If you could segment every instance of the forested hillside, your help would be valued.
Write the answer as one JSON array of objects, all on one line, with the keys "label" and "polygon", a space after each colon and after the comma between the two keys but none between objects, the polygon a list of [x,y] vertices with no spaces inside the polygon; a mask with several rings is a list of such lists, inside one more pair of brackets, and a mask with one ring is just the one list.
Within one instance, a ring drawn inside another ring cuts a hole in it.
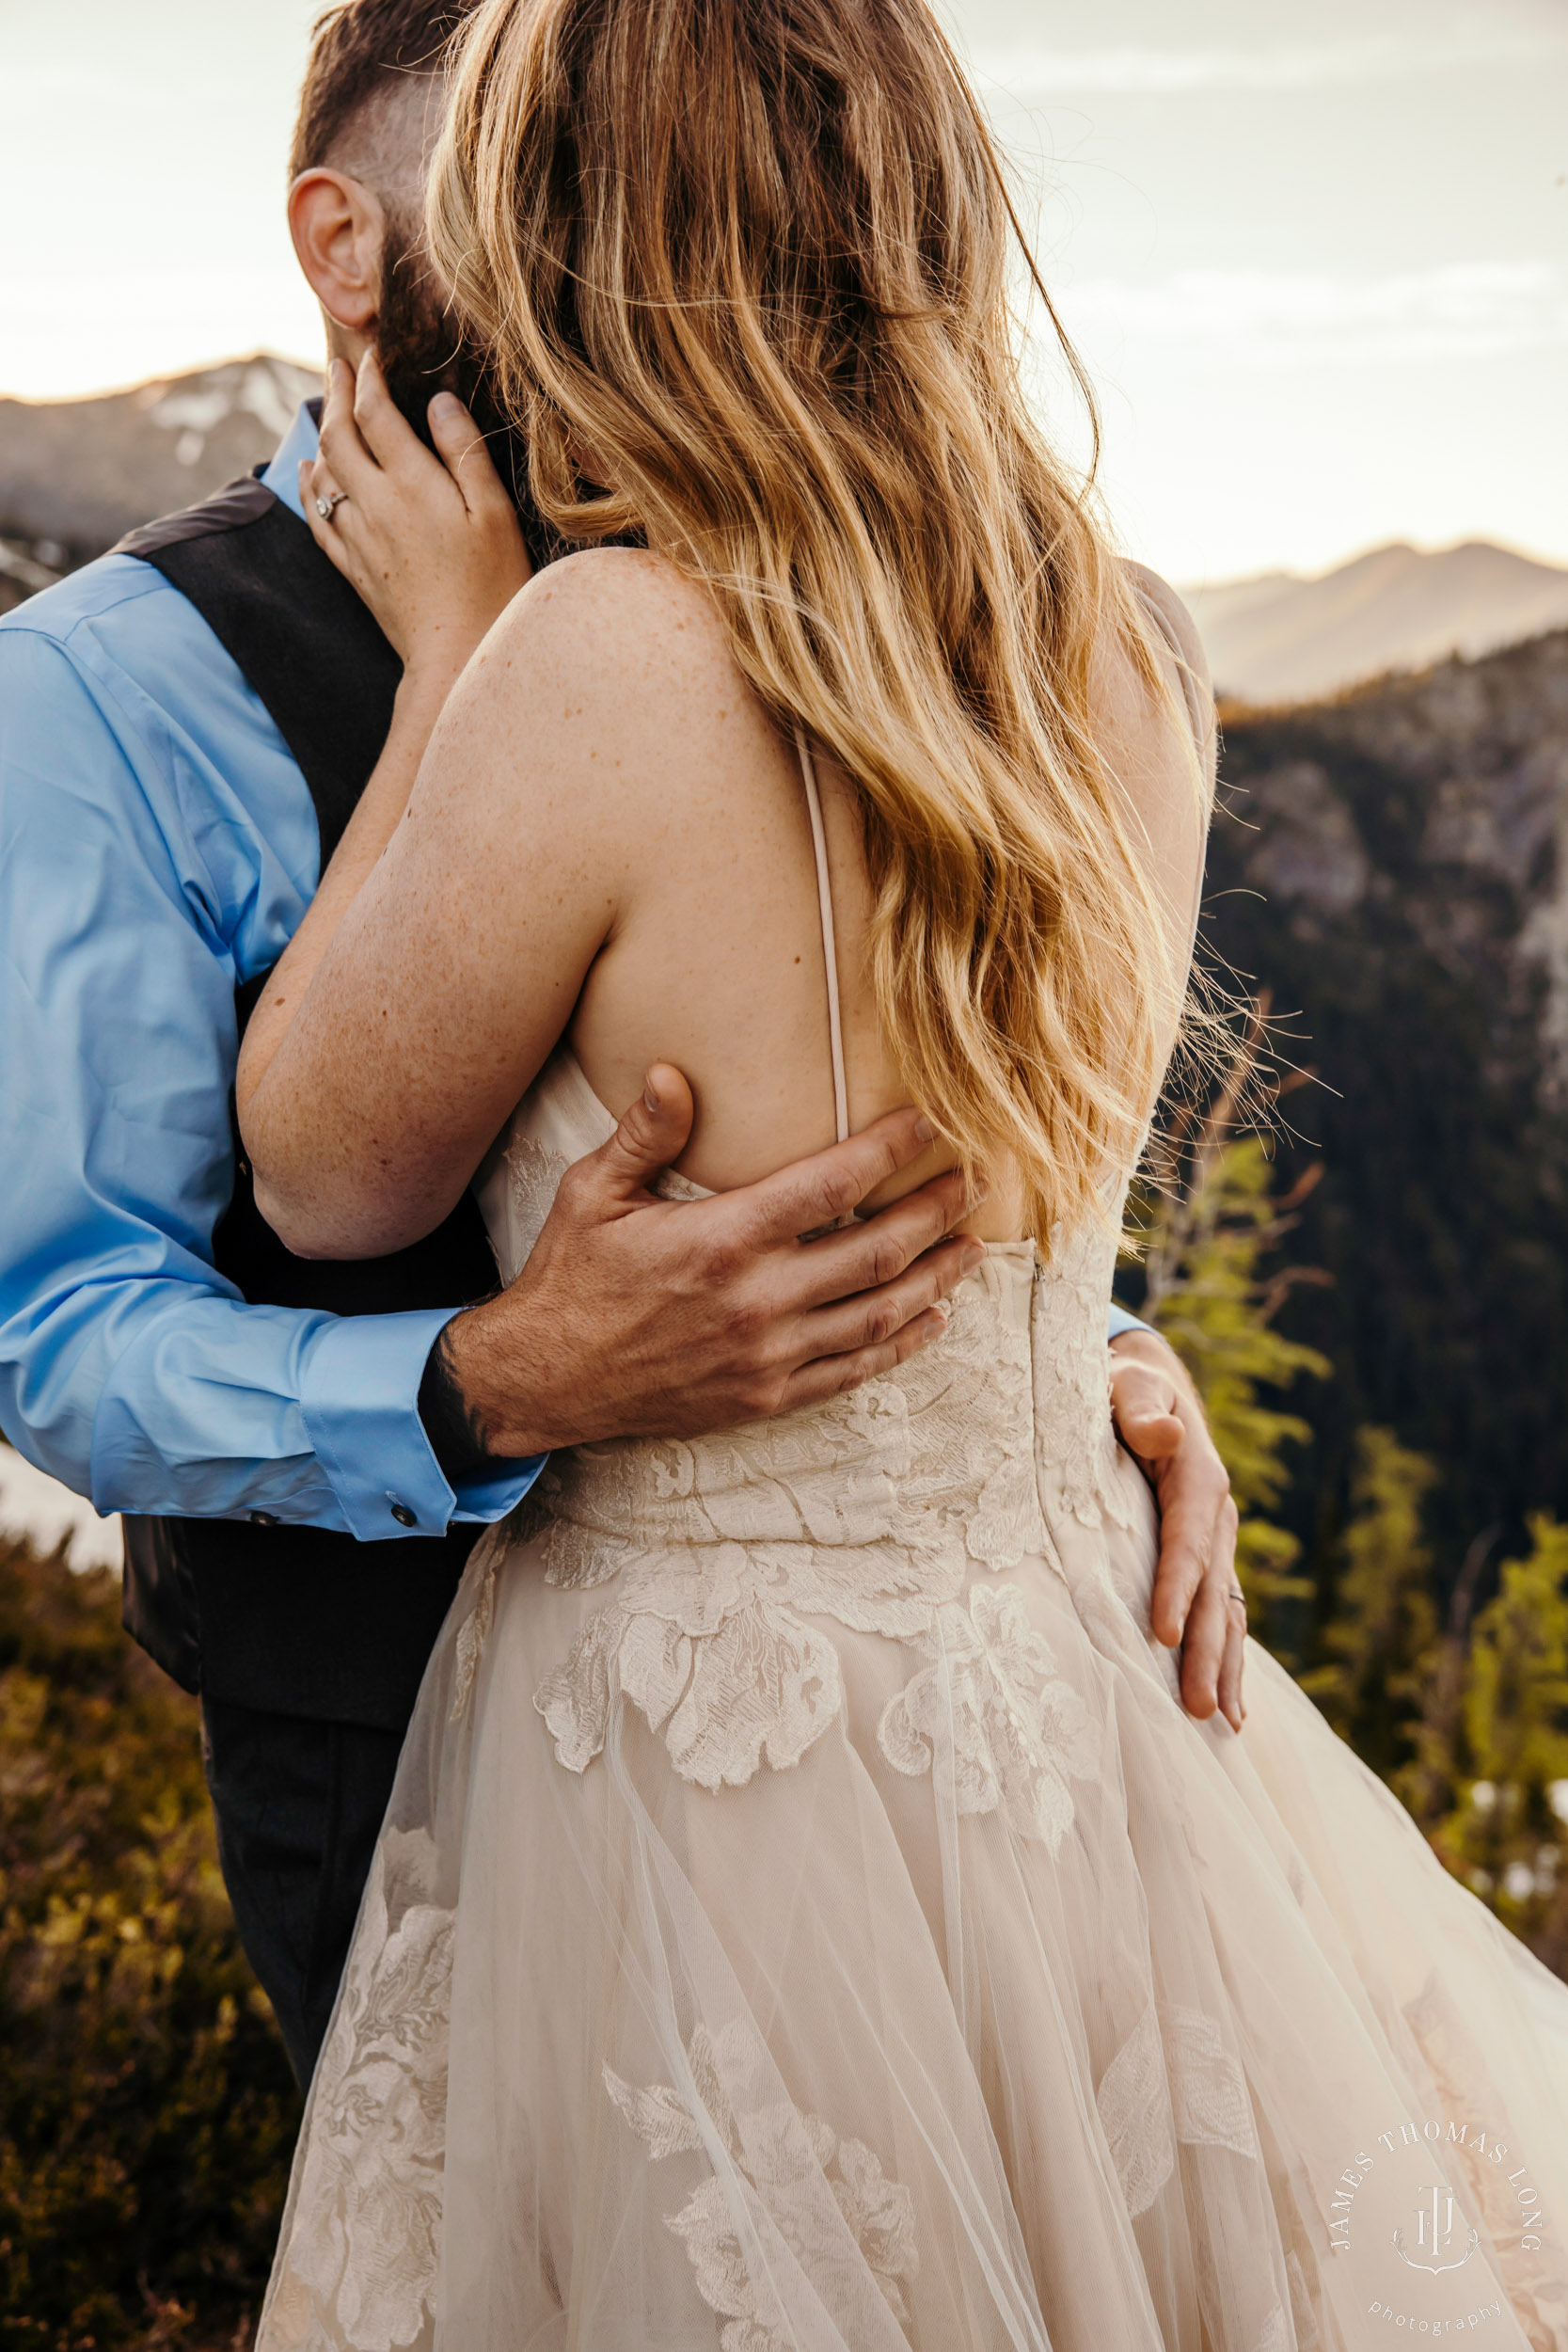
[{"label": "forested hillside", "polygon": [[1322,1160],[1322,1181],[1302,1203],[1289,1255],[1334,1279],[1294,1288],[1277,1318],[1284,1333],[1323,1351],[1337,1377],[1300,1385],[1291,1403],[1312,1425],[1280,1513],[1306,1541],[1308,1569],[1326,1571],[1347,1504],[1357,1428],[1386,1426],[1436,1469],[1426,1510],[1438,1592],[1447,1590],[1478,1538],[1492,1563],[1524,1543],[1527,1513],[1568,1510],[1568,633],[1557,633],[1474,662],[1449,661],[1422,678],[1388,680],[1325,706],[1227,713],[1205,930],[1212,955],[1272,1002],[1276,1053],[1316,1073],[1283,1104],[1276,1191]]}]

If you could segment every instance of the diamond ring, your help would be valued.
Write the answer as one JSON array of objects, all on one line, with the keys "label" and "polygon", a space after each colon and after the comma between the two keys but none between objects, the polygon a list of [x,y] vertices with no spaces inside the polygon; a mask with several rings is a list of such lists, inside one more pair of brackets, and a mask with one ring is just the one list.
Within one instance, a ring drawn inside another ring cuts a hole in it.
[{"label": "diamond ring", "polygon": [[318,497],[315,501],[316,511],[324,521],[331,522],[337,504],[346,501],[348,494],[340,490],[326,496]]}]

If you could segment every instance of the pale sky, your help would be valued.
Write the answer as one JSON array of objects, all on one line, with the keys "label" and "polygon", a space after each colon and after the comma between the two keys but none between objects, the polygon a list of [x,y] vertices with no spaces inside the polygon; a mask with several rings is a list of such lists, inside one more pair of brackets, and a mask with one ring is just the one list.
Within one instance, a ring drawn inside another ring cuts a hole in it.
[{"label": "pale sky", "polygon": [[[1482,535],[1568,564],[1568,0],[944,0],[993,119],[1037,206],[1044,273],[1103,393],[1105,500],[1127,546],[1183,583],[1275,567],[1319,568],[1389,537],[1433,546]],[[0,0],[0,392],[72,396],[263,346],[312,359],[321,337],[281,227],[282,163],[312,0]],[[1039,396],[1067,424],[1068,405],[1048,370]]]}]

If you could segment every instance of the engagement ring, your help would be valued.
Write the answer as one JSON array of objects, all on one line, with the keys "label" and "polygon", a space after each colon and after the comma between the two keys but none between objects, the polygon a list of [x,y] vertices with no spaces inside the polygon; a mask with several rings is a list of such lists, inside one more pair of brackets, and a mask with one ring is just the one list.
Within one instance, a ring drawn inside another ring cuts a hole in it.
[{"label": "engagement ring", "polygon": [[315,504],[317,513],[325,521],[331,521],[337,504],[346,501],[348,494],[339,490],[327,496],[316,498]]}]

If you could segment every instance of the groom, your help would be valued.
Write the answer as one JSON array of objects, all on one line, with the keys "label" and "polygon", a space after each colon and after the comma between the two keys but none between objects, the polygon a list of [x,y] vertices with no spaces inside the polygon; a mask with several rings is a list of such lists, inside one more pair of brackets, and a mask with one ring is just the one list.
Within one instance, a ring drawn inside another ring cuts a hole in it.
[{"label": "groom", "polygon": [[[395,656],[300,519],[297,468],[316,447],[308,407],[261,476],[142,532],[0,624],[0,1032],[8,1060],[0,1129],[0,1425],[27,1456],[127,1521],[126,1625],[202,1703],[205,1750],[225,1875],[243,1938],[304,2082],[319,2047],[420,1673],[476,1533],[521,1500],[548,1449],[582,1433],[697,1433],[855,1384],[901,1359],[967,1263],[960,1180],[942,1177],[839,1239],[831,1284],[795,1236],[834,1220],[924,1148],[909,1112],[763,1184],[702,1203],[654,1203],[646,1186],[683,1149],[692,1106],[674,1073],[657,1073],[612,1141],[570,1174],[525,1272],[502,1294],[471,1201],[424,1242],[386,1261],[331,1265],[291,1259],[259,1217],[230,1125],[230,1090],[243,1020],[298,921],[381,747],[400,671]],[[487,408],[483,369],[431,299],[419,249],[420,180],[441,98],[440,61],[469,1],[351,0],[317,26],[292,154],[291,230],[336,352],[353,359],[372,341],[412,421],[442,385],[462,392],[521,482],[505,421]],[[1196,1712],[1212,1711],[1235,1513],[1196,1402],[1162,1342],[1118,1316],[1112,1356],[1118,1430],[1157,1484],[1164,1519],[1157,1616],[1184,1645],[1184,1691]]]}]

